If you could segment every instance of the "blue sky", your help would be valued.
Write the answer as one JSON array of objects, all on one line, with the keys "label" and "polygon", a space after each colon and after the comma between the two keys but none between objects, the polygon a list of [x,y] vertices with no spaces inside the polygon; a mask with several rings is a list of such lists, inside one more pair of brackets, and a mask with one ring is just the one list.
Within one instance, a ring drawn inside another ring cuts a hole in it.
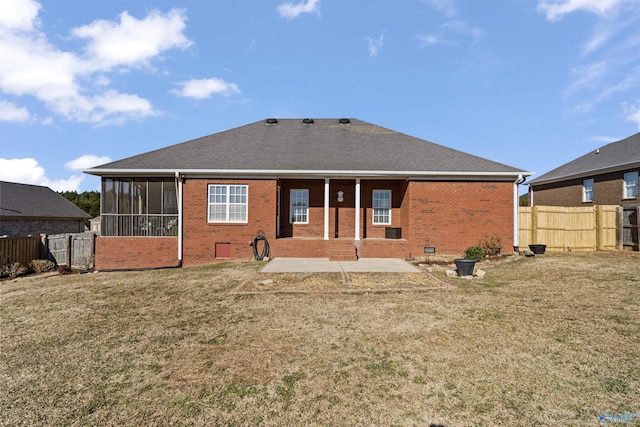
[{"label": "blue sky", "polygon": [[320,118],[353,117],[509,165],[541,174],[607,143],[640,131],[640,0],[317,0],[169,1],[3,0],[0,4],[0,180],[46,185],[56,190],[96,191],[100,180],[79,170],[271,117]]}]

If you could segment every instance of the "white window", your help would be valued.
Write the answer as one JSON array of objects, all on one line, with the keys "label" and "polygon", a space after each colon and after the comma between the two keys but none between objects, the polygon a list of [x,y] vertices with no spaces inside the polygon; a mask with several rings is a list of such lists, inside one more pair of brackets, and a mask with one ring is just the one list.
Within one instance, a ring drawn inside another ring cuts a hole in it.
[{"label": "white window", "polygon": [[583,180],[583,202],[593,202],[594,198],[594,179],[587,179]]},{"label": "white window", "polygon": [[373,224],[391,224],[391,190],[373,190]]},{"label": "white window", "polygon": [[309,198],[308,189],[292,189],[290,192],[290,222],[293,224],[308,224],[308,216]]},{"label": "white window", "polygon": [[638,172],[630,172],[624,174],[624,183],[623,198],[629,198],[629,199],[638,197],[638,179],[639,175]]},{"label": "white window", "polygon": [[208,185],[208,222],[247,223],[247,213],[248,185]]}]

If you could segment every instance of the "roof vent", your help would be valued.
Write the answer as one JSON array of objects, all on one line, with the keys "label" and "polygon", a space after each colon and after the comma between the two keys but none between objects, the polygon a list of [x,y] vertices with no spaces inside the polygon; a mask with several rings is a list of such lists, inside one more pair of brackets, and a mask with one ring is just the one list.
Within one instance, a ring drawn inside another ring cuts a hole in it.
[{"label": "roof vent", "polygon": [[266,124],[277,124],[278,122],[278,120],[274,118],[269,118],[267,119],[266,120]]},{"label": "roof vent", "polygon": [[302,120],[302,124],[306,125],[313,124],[314,122],[314,120],[309,118],[306,118]]},{"label": "roof vent", "polygon": [[342,124],[351,124],[350,119],[346,118],[341,118],[340,120],[339,118],[339,123]]}]

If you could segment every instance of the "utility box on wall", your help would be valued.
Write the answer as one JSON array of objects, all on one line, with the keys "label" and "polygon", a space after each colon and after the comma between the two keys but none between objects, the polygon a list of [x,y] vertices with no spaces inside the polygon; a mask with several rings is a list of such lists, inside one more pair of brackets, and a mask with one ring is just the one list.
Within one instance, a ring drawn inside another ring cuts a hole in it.
[{"label": "utility box on wall", "polygon": [[231,243],[229,242],[224,242],[222,243],[215,243],[215,255],[214,255],[216,259],[230,259],[231,257]]},{"label": "utility box on wall", "polygon": [[385,232],[385,238],[388,239],[401,239],[402,237],[402,228],[386,227]]}]

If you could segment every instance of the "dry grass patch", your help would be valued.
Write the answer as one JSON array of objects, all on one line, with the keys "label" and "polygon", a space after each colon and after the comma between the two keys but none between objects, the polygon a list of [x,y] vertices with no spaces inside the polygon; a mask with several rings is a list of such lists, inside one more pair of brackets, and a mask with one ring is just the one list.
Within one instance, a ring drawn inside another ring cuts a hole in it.
[{"label": "dry grass patch", "polygon": [[[268,277],[258,273],[259,263],[155,271],[24,278],[1,282],[0,425],[430,425],[597,425],[599,413],[639,413],[640,396],[640,253],[613,253],[553,254],[481,266],[488,272],[484,280],[447,279],[437,272],[436,277],[456,285],[456,291],[416,291],[370,292],[395,277],[350,273],[352,287],[362,286],[363,292],[312,292],[325,286],[345,289],[342,276],[282,276],[272,287],[305,287],[309,292],[244,292]],[[409,276],[397,277],[393,289],[413,285]],[[428,275],[415,275],[417,290]]]},{"label": "dry grass patch", "polygon": [[433,276],[424,272],[416,273],[362,273],[345,272],[341,273],[276,273],[268,274],[264,273],[248,281],[234,291],[242,292],[348,292],[404,290],[437,289],[446,289],[447,285]]}]

